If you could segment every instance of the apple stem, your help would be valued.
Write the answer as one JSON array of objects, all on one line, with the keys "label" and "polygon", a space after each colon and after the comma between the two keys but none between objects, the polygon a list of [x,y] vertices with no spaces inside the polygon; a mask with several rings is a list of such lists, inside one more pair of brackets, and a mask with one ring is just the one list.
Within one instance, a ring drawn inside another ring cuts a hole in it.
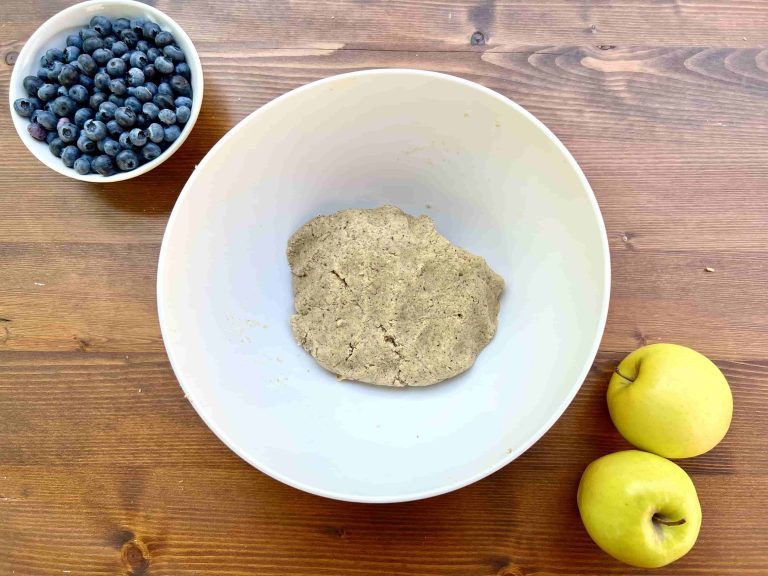
[{"label": "apple stem", "polygon": [[667,526],[677,526],[682,525],[686,523],[686,519],[682,518],[678,520],[672,520],[656,513],[652,517],[652,522],[660,524]]},{"label": "apple stem", "polygon": [[631,383],[634,382],[634,379],[624,376],[620,371],[618,367],[615,369],[615,373],[625,380],[626,380]]}]

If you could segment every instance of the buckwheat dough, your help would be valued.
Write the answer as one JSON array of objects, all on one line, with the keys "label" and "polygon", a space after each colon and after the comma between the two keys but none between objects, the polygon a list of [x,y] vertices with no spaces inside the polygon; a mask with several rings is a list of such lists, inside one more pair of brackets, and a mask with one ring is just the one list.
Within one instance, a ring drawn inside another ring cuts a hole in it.
[{"label": "buckwheat dough", "polygon": [[470,368],[478,355],[495,334],[503,279],[491,270],[484,259],[455,246],[437,232],[428,216],[412,217],[392,205],[373,209],[352,209],[314,218],[298,230],[289,240],[287,254],[293,277],[293,289],[296,313],[290,318],[294,337],[321,365],[341,378],[388,386],[427,386],[454,376]]}]

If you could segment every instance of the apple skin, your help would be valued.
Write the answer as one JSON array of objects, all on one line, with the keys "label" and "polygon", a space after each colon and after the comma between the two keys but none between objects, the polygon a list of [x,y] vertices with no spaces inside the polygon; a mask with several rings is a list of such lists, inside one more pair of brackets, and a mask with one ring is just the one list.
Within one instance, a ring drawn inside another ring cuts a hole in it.
[{"label": "apple skin", "polygon": [[703,454],[717,445],[727,433],[732,419],[733,403],[731,390],[722,372],[706,357],[690,348],[673,344],[653,344],[639,348],[622,360],[612,377],[607,391],[607,401],[610,415],[617,429],[630,443],[639,448],[669,458],[686,458]]},{"label": "apple skin", "polygon": [[695,544],[701,525],[701,509],[694,484],[685,471],[676,464],[657,455],[636,450],[629,450],[606,455],[592,462],[584,471],[578,488],[577,502],[583,523],[590,536],[601,549],[618,560],[641,568],[657,568],[668,564],[684,556]]}]

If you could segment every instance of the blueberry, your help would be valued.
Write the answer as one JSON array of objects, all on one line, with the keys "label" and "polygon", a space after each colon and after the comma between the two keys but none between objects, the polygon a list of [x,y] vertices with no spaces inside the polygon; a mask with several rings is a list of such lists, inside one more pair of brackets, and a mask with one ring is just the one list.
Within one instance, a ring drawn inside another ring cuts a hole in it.
[{"label": "blueberry", "polygon": [[94,86],[100,90],[104,91],[108,90],[109,86],[109,82],[111,81],[111,77],[108,73],[104,72],[100,72],[95,75],[93,80]]},{"label": "blueberry", "polygon": [[128,72],[128,84],[133,87],[143,86],[145,82],[144,72],[138,68],[131,68]]},{"label": "blueberry", "polygon": [[146,127],[150,122],[150,120],[142,113],[138,113],[137,116],[136,125],[142,128],[146,128]]},{"label": "blueberry", "polygon": [[57,130],[62,126],[71,122],[69,118],[65,117],[60,117],[57,122],[56,129]]},{"label": "blueberry", "polygon": [[40,110],[36,111],[34,121],[39,124],[48,131],[55,130],[57,125],[58,119],[54,113],[44,110]]},{"label": "blueberry", "polygon": [[15,100],[13,106],[15,111],[22,117],[29,118],[35,110],[39,109],[39,106],[36,106],[34,102],[28,98],[20,98]]},{"label": "blueberry", "polygon": [[108,101],[114,104],[119,107],[124,106],[125,102],[125,98],[115,95],[117,94],[112,94],[108,97]]},{"label": "blueberry", "polygon": [[94,92],[91,97],[89,101],[89,106],[95,111],[99,110],[102,103],[106,102],[108,97],[105,93],[99,92]]},{"label": "blueberry", "polygon": [[143,68],[143,71],[146,81],[151,81],[158,78],[159,75],[154,64],[149,64]]},{"label": "blueberry", "polygon": [[125,62],[120,58],[115,57],[108,61],[106,65],[106,70],[107,74],[113,78],[121,77],[125,74],[127,67]]},{"label": "blueberry", "polygon": [[146,52],[148,60],[152,63],[158,57],[163,55],[163,54],[162,50],[154,46],[151,46]]},{"label": "blueberry", "polygon": [[118,58],[129,52],[128,46],[122,41],[117,41],[112,45],[111,50],[114,56]]},{"label": "blueberry", "polygon": [[39,68],[36,74],[38,78],[39,78],[44,82],[48,82],[48,68],[44,67],[40,67],[42,68]]},{"label": "blueberry", "polygon": [[161,82],[158,86],[158,93],[174,97],[173,90],[171,86],[168,82]]},{"label": "blueberry", "polygon": [[192,99],[188,97],[184,96],[178,96],[174,101],[174,107],[179,108],[185,106],[191,109],[192,105]]},{"label": "blueberry", "polygon": [[117,39],[114,35],[109,35],[103,38],[104,45],[104,48],[107,49],[111,50]]},{"label": "blueberry", "polygon": [[127,91],[127,87],[125,81],[121,78],[113,78],[110,82],[109,88],[112,93],[119,96],[125,95]]},{"label": "blueberry", "polygon": [[176,65],[175,70],[175,74],[182,76],[188,80],[191,78],[191,70],[189,66],[186,62],[181,62]]},{"label": "blueberry", "polygon": [[170,32],[166,31],[161,31],[156,34],[154,41],[157,47],[162,48],[170,44],[174,44],[175,40],[173,36]]},{"label": "blueberry", "polygon": [[175,63],[185,62],[185,57],[184,53],[178,46],[174,45],[168,45],[163,48],[163,52],[166,57],[170,59]]},{"label": "blueberry", "polygon": [[121,30],[119,34],[120,39],[130,48],[135,48],[139,38],[136,32],[132,30],[128,29],[126,30]]},{"label": "blueberry", "polygon": [[57,97],[64,96],[68,96],[68,87],[59,85],[57,89]]},{"label": "blueberry", "polygon": [[140,39],[137,43],[136,48],[137,51],[141,52],[146,54],[146,53],[149,49],[151,46],[148,41],[144,39]]},{"label": "blueberry", "polygon": [[91,169],[91,163],[92,157],[88,155],[82,155],[74,162],[73,167],[76,173],[83,175],[90,173]]},{"label": "blueberry", "polygon": [[165,128],[164,137],[165,142],[173,142],[178,139],[181,133],[181,130],[179,126],[174,124]]},{"label": "blueberry", "polygon": [[131,143],[135,146],[139,148],[143,146],[147,143],[147,136],[144,130],[140,128],[133,128],[129,134],[129,139]]},{"label": "blueberry", "polygon": [[176,115],[173,110],[167,109],[161,109],[158,115],[158,119],[163,123],[167,125],[175,124],[176,120]]},{"label": "blueberry", "polygon": [[112,31],[112,25],[111,21],[107,18],[101,15],[97,15],[92,17],[90,21],[89,26],[103,36],[110,34]]},{"label": "blueberry", "polygon": [[117,18],[119,19],[112,20],[111,24],[113,33],[117,33],[123,30],[130,28],[130,20],[126,18]]},{"label": "blueberry", "polygon": [[54,140],[58,139],[58,135],[56,131],[51,131],[47,133],[45,141],[50,147],[50,145]]},{"label": "blueberry", "polygon": [[114,57],[113,53],[111,50],[104,48],[99,48],[93,52],[92,57],[96,63],[100,66],[104,66],[108,61]]},{"label": "blueberry", "polygon": [[89,28],[81,28],[79,32],[81,39],[84,41],[89,38],[100,38],[99,32],[93,29]]},{"label": "blueberry", "polygon": [[39,141],[46,141],[48,133],[44,127],[37,123],[30,123],[27,127],[28,133],[35,139]]},{"label": "blueberry", "polygon": [[114,118],[116,112],[119,106],[111,102],[107,101],[101,104],[96,115],[96,119],[100,121],[105,123]]},{"label": "blueberry", "polygon": [[75,101],[67,95],[68,96],[58,96],[53,102],[53,110],[56,115],[60,117],[68,117],[76,111],[78,107]]},{"label": "blueberry", "polygon": [[118,140],[121,149],[127,149],[132,150],[136,147],[130,142],[130,131],[124,131],[119,135]]},{"label": "blueberry", "polygon": [[49,48],[44,54],[41,58],[40,62],[42,66],[46,67],[50,67],[55,61],[63,62],[63,53],[61,49],[55,48]]},{"label": "blueberry", "polygon": [[69,97],[77,104],[83,106],[87,105],[89,98],[89,94],[87,89],[83,86],[79,84],[76,84],[69,89]]},{"label": "blueberry", "polygon": [[129,128],[133,127],[136,122],[136,113],[131,108],[125,107],[119,107],[115,112],[115,119],[119,125],[125,128]]},{"label": "blueberry", "polygon": [[189,81],[181,75],[175,75],[170,79],[170,84],[176,94],[183,96],[191,96],[191,87]]},{"label": "blueberry", "polygon": [[123,129],[114,119],[106,123],[107,128],[109,135],[113,138],[118,138],[121,133],[122,133]]},{"label": "blueberry", "polygon": [[89,54],[93,53],[97,49],[103,48],[104,43],[101,37],[96,36],[88,38],[83,41],[82,51]]},{"label": "blueberry", "polygon": [[164,141],[165,132],[161,124],[157,123],[153,123],[149,125],[146,131],[148,138],[153,142],[158,144]]},{"label": "blueberry", "polygon": [[95,115],[94,111],[90,108],[84,107],[76,111],[74,117],[74,121],[77,126],[82,128],[85,122],[86,121],[94,117]]},{"label": "blueberry", "polygon": [[141,154],[145,160],[150,161],[160,156],[162,152],[161,148],[155,142],[149,142],[142,147]]},{"label": "blueberry", "polygon": [[53,155],[60,158],[65,147],[65,143],[59,138],[55,137],[48,143],[49,149]]},{"label": "blueberry", "polygon": [[173,97],[165,94],[158,94],[153,98],[153,102],[160,108],[173,108]]},{"label": "blueberry", "polygon": [[92,153],[96,151],[96,142],[87,137],[83,129],[76,142],[77,147],[81,152],[86,153]]},{"label": "blueberry", "polygon": [[138,68],[142,68],[147,65],[149,61],[146,54],[137,50],[131,53],[130,59],[130,63],[131,67]]},{"label": "blueberry", "polygon": [[109,137],[105,138],[97,142],[97,146],[98,150],[105,154],[109,156],[116,156],[121,149],[119,142]]},{"label": "blueberry", "polygon": [[74,162],[81,156],[81,152],[76,146],[70,145],[62,149],[61,157],[63,164],[71,169],[74,165]]},{"label": "blueberry", "polygon": [[143,37],[149,40],[154,40],[159,32],[161,32],[161,28],[156,23],[147,21],[144,24],[142,28],[142,33]]},{"label": "blueberry", "polygon": [[176,109],[176,119],[179,124],[186,124],[189,120],[191,116],[191,110],[186,106],[182,106]]},{"label": "blueberry", "polygon": [[63,51],[63,57],[65,63],[71,63],[76,62],[77,58],[81,55],[81,48],[74,46],[67,46]]},{"label": "blueberry", "polygon": [[36,76],[30,76],[25,77],[23,81],[23,86],[25,90],[29,96],[37,96],[37,92],[44,83],[41,79]]},{"label": "blueberry", "polygon": [[130,97],[125,98],[123,105],[130,108],[138,114],[142,109],[142,105],[140,101],[132,96],[128,96]]},{"label": "blueberry", "polygon": [[158,90],[158,85],[153,82],[149,81],[145,83],[145,87],[151,92],[153,96],[157,94]]},{"label": "blueberry", "polygon": [[92,55],[86,54],[81,54],[77,60],[78,67],[87,75],[92,76],[98,71],[98,66],[91,56]]},{"label": "blueberry", "polygon": [[138,101],[143,102],[150,102],[152,99],[152,94],[146,86],[137,86],[134,91],[134,96]]},{"label": "blueberry", "polygon": [[145,116],[151,121],[153,121],[157,119],[160,109],[152,102],[145,102],[142,107],[142,111]]},{"label": "blueberry", "polygon": [[123,150],[117,154],[116,159],[116,163],[118,168],[122,171],[130,171],[135,169],[139,164],[139,160],[136,154],[133,150]]},{"label": "blueberry", "polygon": [[69,144],[74,142],[78,139],[80,131],[76,124],[74,124],[67,122],[60,125],[57,130],[58,136],[62,142]]},{"label": "blueberry", "polygon": [[130,58],[133,51],[129,50],[129,51],[122,55],[120,58],[125,64],[127,70],[130,66]]},{"label": "blueberry", "polygon": [[47,70],[47,77],[49,82],[54,83],[58,82],[58,77],[64,65],[62,62],[55,61]]},{"label": "blueberry", "polygon": [[87,120],[83,127],[83,131],[84,135],[95,142],[104,138],[108,135],[108,132],[105,124],[98,120]]},{"label": "blueberry", "polygon": [[82,48],[82,40],[78,33],[74,33],[67,36],[66,43],[66,47],[75,47],[79,49]]},{"label": "blueberry", "polygon": [[174,72],[174,65],[172,61],[168,58],[164,56],[158,56],[154,61],[154,65],[157,71],[161,74],[170,74]]},{"label": "blueberry", "polygon": [[78,69],[74,65],[70,64],[64,64],[58,76],[58,82],[62,85],[68,87],[76,84],[79,79],[80,74]]},{"label": "blueberry", "polygon": [[100,155],[93,159],[91,163],[91,169],[97,173],[103,176],[109,176],[115,173],[114,165],[112,160],[109,156],[105,155]]},{"label": "blueberry", "polygon": [[94,88],[94,82],[92,78],[85,74],[80,74],[78,81],[79,84],[83,86],[90,91]]},{"label": "blueberry", "polygon": [[130,20],[130,29],[138,35],[143,34],[143,27],[146,22],[146,20],[142,18],[134,18]]}]

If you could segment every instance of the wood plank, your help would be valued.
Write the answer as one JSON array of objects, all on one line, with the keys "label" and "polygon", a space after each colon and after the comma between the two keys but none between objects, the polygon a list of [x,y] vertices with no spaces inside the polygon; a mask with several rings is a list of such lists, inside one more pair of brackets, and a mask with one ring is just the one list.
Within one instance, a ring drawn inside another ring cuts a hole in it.
[{"label": "wood plank", "polygon": [[[151,466],[158,462],[167,467],[216,468],[233,464],[236,460],[204,426],[187,404],[163,353],[51,353],[5,352],[0,370],[0,466],[49,465],[108,466],[111,461],[121,465]],[[600,454],[629,447],[612,427],[605,404],[605,394],[611,373],[624,354],[601,352],[581,391],[560,421],[532,450],[532,465],[544,469],[578,466]],[[690,469],[713,474],[768,474],[768,454],[763,449],[762,440],[768,433],[767,407],[760,401],[768,392],[768,362],[717,360],[733,388],[736,408],[731,432],[715,451],[689,462]],[[83,436],[83,427],[88,427],[89,435]]]},{"label": "wood plank", "polygon": [[[764,143],[768,137],[768,125],[765,121],[765,98],[768,94],[768,52],[747,50],[666,49],[602,50],[562,46],[546,50],[512,54],[489,52],[482,54],[376,52],[340,50],[260,51],[206,57],[207,95],[200,121],[184,147],[162,167],[163,180],[151,173],[137,180],[105,186],[84,186],[42,169],[21,144],[7,122],[0,122],[0,136],[9,169],[0,174],[0,190],[11,190],[22,178],[24,194],[0,193],[0,210],[5,216],[0,232],[0,241],[137,242],[158,243],[174,199],[197,162],[228,129],[254,109],[286,91],[310,81],[338,73],[370,67],[417,67],[447,72],[478,81],[520,102],[551,127],[571,150],[592,182],[613,240],[629,233],[635,247],[713,252],[722,247],[763,253],[768,247],[768,205],[762,199],[768,180]],[[8,68],[0,69],[0,84],[8,80]],[[25,216],[32,210],[38,216],[33,221]],[[675,219],[659,218],[673,210]]]},{"label": "wood plank", "polygon": [[[214,51],[232,47],[231,42],[245,39],[257,46],[271,48],[294,48],[343,47],[357,49],[433,50],[480,50],[487,47],[511,49],[528,44],[572,43],[607,46],[629,46],[641,44],[660,46],[727,46],[768,47],[768,4],[763,0],[709,0],[693,2],[678,0],[627,0],[620,2],[602,2],[555,0],[482,0],[453,0],[437,2],[433,0],[394,0],[382,1],[334,0],[319,4],[313,0],[231,2],[223,3],[212,0],[199,0],[191,11],[185,2],[168,0],[155,4],[175,19],[198,45],[211,44]],[[22,0],[6,0],[0,14],[19,42],[28,37],[42,21],[75,2],[68,0],[29,3]],[[484,43],[472,45],[472,34],[482,32]]]},{"label": "wood plank", "polygon": [[[93,352],[163,352],[154,294],[158,246],[145,244],[0,243],[0,270],[5,270],[0,316],[0,351],[15,350]],[[618,233],[611,236],[613,279],[612,301],[601,351],[626,352],[642,344],[662,341],[682,343],[722,359],[751,360],[763,358],[768,345],[768,311],[765,306],[768,265],[766,255],[748,251],[717,250],[708,252],[668,251],[634,246],[635,236],[619,238]]]},{"label": "wood plank", "polygon": [[[446,574],[641,574],[603,556],[581,528],[575,505],[575,489],[585,464],[604,453],[629,447],[611,425],[604,402],[607,380],[620,355],[602,354],[572,406],[547,435],[523,456],[491,477],[456,493],[419,502],[387,506],[365,506],[312,497],[273,481],[236,458],[192,415],[161,354],[132,355],[128,361],[120,354],[6,353],[0,371],[0,514],[0,570],[13,566],[17,574],[114,574],[141,564],[141,550],[146,554],[146,574]],[[768,432],[764,400],[768,387],[768,363],[720,362],[733,388],[737,410],[731,430],[723,443],[707,455],[681,463],[695,480],[706,516],[695,551],[675,565],[675,574],[762,574],[766,534],[760,516],[751,512],[755,503],[768,497],[768,460],[762,440]]]}]

